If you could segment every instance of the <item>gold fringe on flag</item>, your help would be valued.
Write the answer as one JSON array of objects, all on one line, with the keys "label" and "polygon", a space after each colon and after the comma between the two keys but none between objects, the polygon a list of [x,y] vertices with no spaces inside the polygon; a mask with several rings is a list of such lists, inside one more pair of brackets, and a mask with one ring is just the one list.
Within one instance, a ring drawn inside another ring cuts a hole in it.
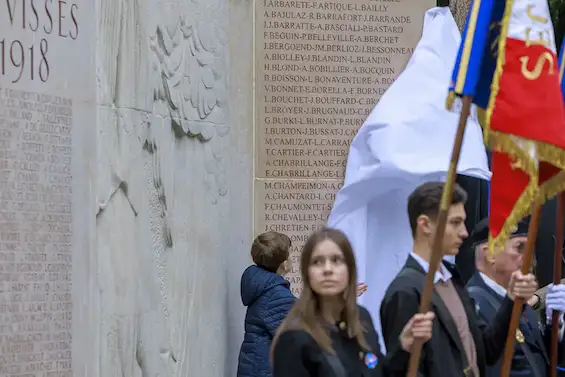
[{"label": "gold fringe on flag", "polygon": [[[532,204],[539,193],[538,181],[539,171],[537,162],[532,158],[525,149],[517,144],[514,136],[491,130],[488,147],[493,151],[500,152],[508,155],[512,163],[512,168],[524,171],[529,177],[529,182],[515,204],[509,215],[506,219],[499,233],[496,237],[489,235],[489,256],[491,257],[503,249],[505,243],[513,232],[518,222],[531,213],[532,209]],[[529,140],[526,146],[531,147]]]},{"label": "gold fringe on flag", "polygon": [[[509,23],[515,0],[507,0],[504,14],[501,21],[501,25],[496,66],[491,87],[491,93],[486,111],[479,111],[479,121],[483,129],[483,135],[485,143],[491,150],[507,154],[513,162],[513,166],[525,172],[531,180],[515,204],[515,205],[496,238],[489,234],[489,253],[493,255],[502,248],[519,221],[531,213],[534,201],[541,195],[544,202],[565,189],[565,172],[561,172],[539,186],[539,161],[545,162],[565,171],[565,151],[553,145],[534,140],[528,140],[514,135],[502,133],[491,129],[492,115],[495,109],[497,96],[500,90],[500,80],[503,73],[505,62],[505,54]],[[517,139],[525,144],[521,146],[516,144]],[[535,150],[534,156],[529,152]]]}]

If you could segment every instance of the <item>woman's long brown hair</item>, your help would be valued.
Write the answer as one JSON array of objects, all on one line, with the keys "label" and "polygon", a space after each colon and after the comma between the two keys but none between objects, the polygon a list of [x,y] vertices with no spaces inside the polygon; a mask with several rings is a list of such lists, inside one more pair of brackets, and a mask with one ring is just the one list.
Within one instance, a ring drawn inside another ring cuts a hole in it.
[{"label": "woman's long brown hair", "polygon": [[351,244],[343,232],[330,228],[324,228],[312,234],[304,245],[301,253],[300,268],[303,284],[301,295],[279,328],[273,340],[272,351],[276,345],[280,334],[289,330],[301,330],[309,333],[319,346],[330,353],[335,354],[332,346],[328,328],[320,311],[320,298],[311,288],[308,276],[308,269],[312,259],[312,255],[317,245],[326,240],[331,240],[339,247],[343,254],[346,265],[348,269],[349,279],[348,285],[344,293],[344,308],[341,320],[346,322],[348,336],[355,338],[362,349],[370,352],[370,348],[366,342],[363,328],[360,321],[356,299],[357,274],[355,260]]}]

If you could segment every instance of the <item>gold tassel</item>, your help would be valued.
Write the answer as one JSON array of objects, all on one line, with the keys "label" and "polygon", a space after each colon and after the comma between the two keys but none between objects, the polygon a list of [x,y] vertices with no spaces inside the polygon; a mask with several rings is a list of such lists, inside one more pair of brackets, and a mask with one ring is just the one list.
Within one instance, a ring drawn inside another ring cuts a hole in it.
[{"label": "gold tassel", "polygon": [[447,110],[452,110],[456,98],[455,93],[450,91],[446,99],[446,105],[445,105]]}]

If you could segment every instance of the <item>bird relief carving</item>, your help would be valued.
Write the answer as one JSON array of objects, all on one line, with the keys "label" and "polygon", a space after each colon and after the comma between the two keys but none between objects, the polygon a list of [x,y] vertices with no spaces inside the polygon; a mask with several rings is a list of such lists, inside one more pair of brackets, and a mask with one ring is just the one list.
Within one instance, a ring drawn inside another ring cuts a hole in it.
[{"label": "bird relief carving", "polygon": [[[169,122],[177,138],[188,137],[201,141],[203,164],[206,174],[202,177],[206,190],[207,196],[212,204],[216,204],[219,197],[226,195],[227,189],[225,165],[226,137],[229,133],[224,106],[226,87],[223,65],[224,59],[221,48],[226,48],[220,33],[209,23],[202,23],[200,28],[189,23],[181,16],[172,30],[167,27],[159,26],[150,41],[149,46],[152,53],[152,70],[153,110],[147,125],[144,149],[152,155],[152,164],[155,174],[159,174],[159,165],[163,156],[156,150],[161,146],[157,122]],[[161,177],[153,177],[157,190],[164,190],[158,183]],[[172,244],[171,235],[167,235],[167,245]],[[205,30],[200,37],[198,30]],[[214,137],[214,142],[208,142]]]},{"label": "bird relief carving", "polygon": [[150,48],[156,58],[152,67],[155,79],[154,88],[154,101],[164,101],[167,105],[175,132],[181,132],[187,136],[196,137],[203,141],[211,139],[215,133],[215,125],[224,123],[225,80],[222,76],[221,58],[214,53],[214,47],[205,46],[196,29],[181,17],[172,31],[164,27],[158,27],[154,36],[150,38]]}]

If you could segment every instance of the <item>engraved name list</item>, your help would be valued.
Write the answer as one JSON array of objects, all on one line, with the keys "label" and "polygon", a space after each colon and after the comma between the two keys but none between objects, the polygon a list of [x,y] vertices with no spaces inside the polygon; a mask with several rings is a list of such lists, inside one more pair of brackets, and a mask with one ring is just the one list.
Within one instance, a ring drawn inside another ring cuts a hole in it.
[{"label": "engraved name list", "polygon": [[[50,92],[57,82],[52,83],[57,66],[56,52],[60,53],[60,40],[67,40],[73,43],[79,36],[78,5],[72,1],[54,0],[0,0],[0,21],[3,25],[0,29],[0,375],[15,377],[72,377],[71,359],[72,287],[72,155],[73,99]],[[51,49],[52,43],[59,44],[58,52]]]},{"label": "engraved name list", "polygon": [[343,181],[350,143],[376,103],[401,71],[412,52],[421,29],[422,5],[412,10],[413,2],[403,0],[395,1],[358,0],[339,1],[335,0],[312,1],[261,0],[256,2],[256,124],[255,227],[256,233],[273,230],[288,234],[293,241],[293,270],[288,277],[292,283],[293,291],[298,292],[301,284],[298,274],[299,251],[307,237],[311,232],[326,224],[336,192],[340,188]]}]

